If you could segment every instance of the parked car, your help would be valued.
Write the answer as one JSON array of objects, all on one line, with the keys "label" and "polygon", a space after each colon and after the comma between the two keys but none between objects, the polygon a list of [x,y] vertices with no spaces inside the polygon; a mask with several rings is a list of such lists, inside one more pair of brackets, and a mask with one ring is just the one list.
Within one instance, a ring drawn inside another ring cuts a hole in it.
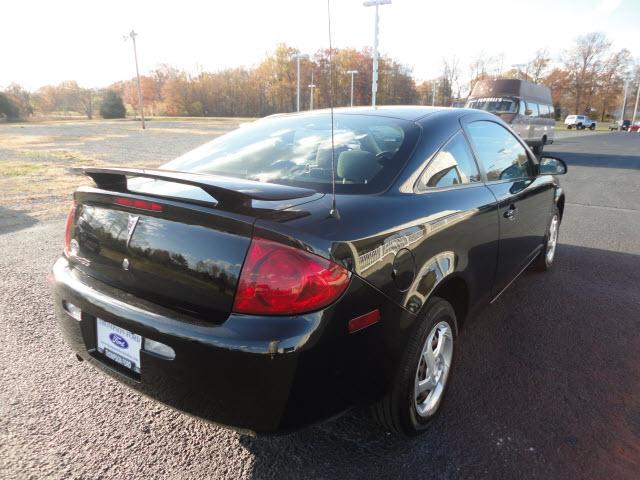
[{"label": "parked car", "polygon": [[292,430],[331,417],[357,404],[372,404],[374,415],[386,428],[413,436],[424,430],[441,405],[455,360],[459,332],[484,304],[495,300],[529,265],[545,271],[553,266],[566,197],[555,175],[567,172],[561,159],[536,156],[509,126],[491,113],[476,110],[417,107],[384,107],[375,109],[336,109],[334,118],[326,111],[276,116],[257,121],[214,140],[157,169],[84,167],[96,186],[78,188],[67,219],[63,253],[53,267],[52,281],[56,314],[65,339],[81,359],[150,397],[196,416],[246,432],[265,434]]},{"label": "parked car", "polygon": [[634,124],[629,126],[627,131],[630,133],[633,132],[640,132],[640,122],[638,122]]},{"label": "parked car", "polygon": [[492,80],[482,80],[476,83],[466,103],[466,107],[488,111],[498,116],[512,127],[532,148],[535,154],[540,154],[546,144],[550,144],[554,142],[555,120],[555,113],[552,101],[550,89],[546,86],[516,79],[496,79]]},{"label": "parked car", "polygon": [[577,130],[589,128],[591,130],[595,130],[596,126],[596,122],[587,116],[583,115],[570,115],[566,117],[564,122],[568,129],[576,128]]},{"label": "parked car", "polygon": [[631,120],[623,120],[622,122],[618,121],[615,121],[610,124],[609,129],[611,131],[617,131],[621,130],[626,132],[631,125]]}]

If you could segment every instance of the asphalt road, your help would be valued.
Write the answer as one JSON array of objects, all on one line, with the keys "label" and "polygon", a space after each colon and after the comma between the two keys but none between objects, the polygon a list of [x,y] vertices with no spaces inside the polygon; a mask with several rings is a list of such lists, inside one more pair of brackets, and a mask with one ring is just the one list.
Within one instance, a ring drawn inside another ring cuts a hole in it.
[{"label": "asphalt road", "polygon": [[5,478],[496,478],[640,479],[640,208],[640,135],[616,133],[562,139],[547,149],[566,159],[570,170],[563,182],[568,196],[556,266],[550,273],[526,273],[496,302],[467,324],[460,337],[457,368],[442,412],[425,435],[410,441],[391,435],[370,422],[365,412],[357,411],[330,422],[286,437],[254,439],[201,422],[149,400],[76,361],[56,328],[46,281],[47,270],[61,249],[63,222],[58,220],[0,233],[0,477]]}]

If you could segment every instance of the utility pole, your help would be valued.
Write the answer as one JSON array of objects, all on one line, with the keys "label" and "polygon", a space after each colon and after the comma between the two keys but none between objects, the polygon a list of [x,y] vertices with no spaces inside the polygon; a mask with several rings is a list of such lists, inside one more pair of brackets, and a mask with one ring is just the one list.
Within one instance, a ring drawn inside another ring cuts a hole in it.
[{"label": "utility pole", "polygon": [[635,124],[638,107],[639,102],[640,98],[640,82],[639,80],[638,86],[635,104],[634,109],[633,117],[632,121],[632,125],[634,125]]},{"label": "utility pole", "polygon": [[624,119],[624,114],[625,114],[627,98],[628,89],[629,77],[625,78],[624,91],[623,101],[622,106],[620,118],[620,127],[622,127]]},{"label": "utility pole", "polygon": [[364,7],[375,6],[374,41],[372,83],[372,106],[376,108],[376,100],[378,77],[378,45],[379,23],[379,6],[381,5],[392,4],[391,0],[368,0],[363,3]]},{"label": "utility pole", "polygon": [[350,106],[353,107],[354,103],[354,75],[360,73],[356,70],[348,70],[346,73],[351,75],[351,80],[350,101]]},{"label": "utility pole", "polygon": [[313,71],[312,69],[311,76],[311,82],[308,86],[310,89],[310,110],[313,110],[314,100],[314,90],[316,87],[316,86],[313,82]]},{"label": "utility pole", "polygon": [[146,129],[143,109],[143,101],[141,91],[141,87],[137,55],[136,42],[135,38],[138,34],[133,30],[128,34],[130,35],[124,37],[125,41],[126,41],[128,37],[131,38],[133,45],[134,57],[136,70],[137,82],[137,88],[139,100],[139,107],[141,119],[141,123],[142,129]]},{"label": "utility pole", "polygon": [[296,111],[299,112],[300,110],[300,61],[304,59],[308,59],[310,55],[304,54],[299,53],[292,56],[296,61],[297,82],[296,95]]}]

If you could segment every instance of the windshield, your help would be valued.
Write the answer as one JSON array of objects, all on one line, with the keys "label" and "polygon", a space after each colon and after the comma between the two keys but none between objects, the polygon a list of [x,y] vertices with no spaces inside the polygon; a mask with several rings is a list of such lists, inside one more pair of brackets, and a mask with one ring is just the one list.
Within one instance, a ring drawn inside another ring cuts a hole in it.
[{"label": "windshield", "polygon": [[[330,115],[324,114],[277,117],[260,120],[218,138],[166,164],[161,168],[190,172],[215,174],[260,181],[302,186],[325,192],[331,192],[332,170],[331,122]],[[418,137],[419,128],[413,123],[391,118],[374,116],[335,114],[334,119],[334,166],[336,182],[336,191],[346,193],[376,192],[386,189],[404,165]]]},{"label": "windshield", "polygon": [[518,100],[514,98],[492,97],[490,98],[478,98],[470,100],[467,104],[467,108],[483,110],[493,113],[517,113],[518,109]]}]

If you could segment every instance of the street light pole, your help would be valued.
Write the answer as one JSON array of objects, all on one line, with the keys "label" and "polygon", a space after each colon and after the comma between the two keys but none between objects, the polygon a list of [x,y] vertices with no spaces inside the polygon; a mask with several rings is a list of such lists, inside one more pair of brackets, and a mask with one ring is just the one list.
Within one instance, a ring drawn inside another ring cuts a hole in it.
[{"label": "street light pole", "polygon": [[636,117],[640,98],[640,81],[639,81],[634,109],[633,117],[632,121],[632,125],[635,124]]},{"label": "street light pole", "polygon": [[296,60],[297,83],[296,92],[296,111],[299,112],[300,110],[300,61],[303,59],[307,59],[310,57],[306,54],[302,54],[298,53],[293,56]]},{"label": "street light pole", "polygon": [[437,80],[434,80],[432,86],[432,106],[435,106],[435,103],[436,91],[438,83]]},{"label": "street light pole", "polygon": [[356,70],[350,70],[345,73],[352,75],[351,76],[351,80],[350,101],[350,106],[353,107],[354,103],[354,75],[360,73]]},{"label": "street light pole", "polygon": [[363,3],[364,7],[375,6],[374,42],[373,60],[372,79],[372,106],[376,108],[376,100],[378,77],[378,44],[379,22],[379,5],[392,4],[391,0],[368,0]]},{"label": "street light pole", "polygon": [[314,90],[316,87],[316,86],[313,82],[313,71],[312,69],[311,76],[311,84],[307,85],[310,89],[310,110],[313,110],[314,98]]},{"label": "street light pole", "polygon": [[[134,54],[135,65],[136,69],[137,83],[137,88],[139,100],[139,107],[141,119],[141,123],[142,129],[146,129],[143,109],[143,101],[141,91],[141,87],[137,55],[136,42],[135,38],[138,34],[133,30],[127,35],[132,39]],[[125,36],[125,40],[128,38]]]}]

